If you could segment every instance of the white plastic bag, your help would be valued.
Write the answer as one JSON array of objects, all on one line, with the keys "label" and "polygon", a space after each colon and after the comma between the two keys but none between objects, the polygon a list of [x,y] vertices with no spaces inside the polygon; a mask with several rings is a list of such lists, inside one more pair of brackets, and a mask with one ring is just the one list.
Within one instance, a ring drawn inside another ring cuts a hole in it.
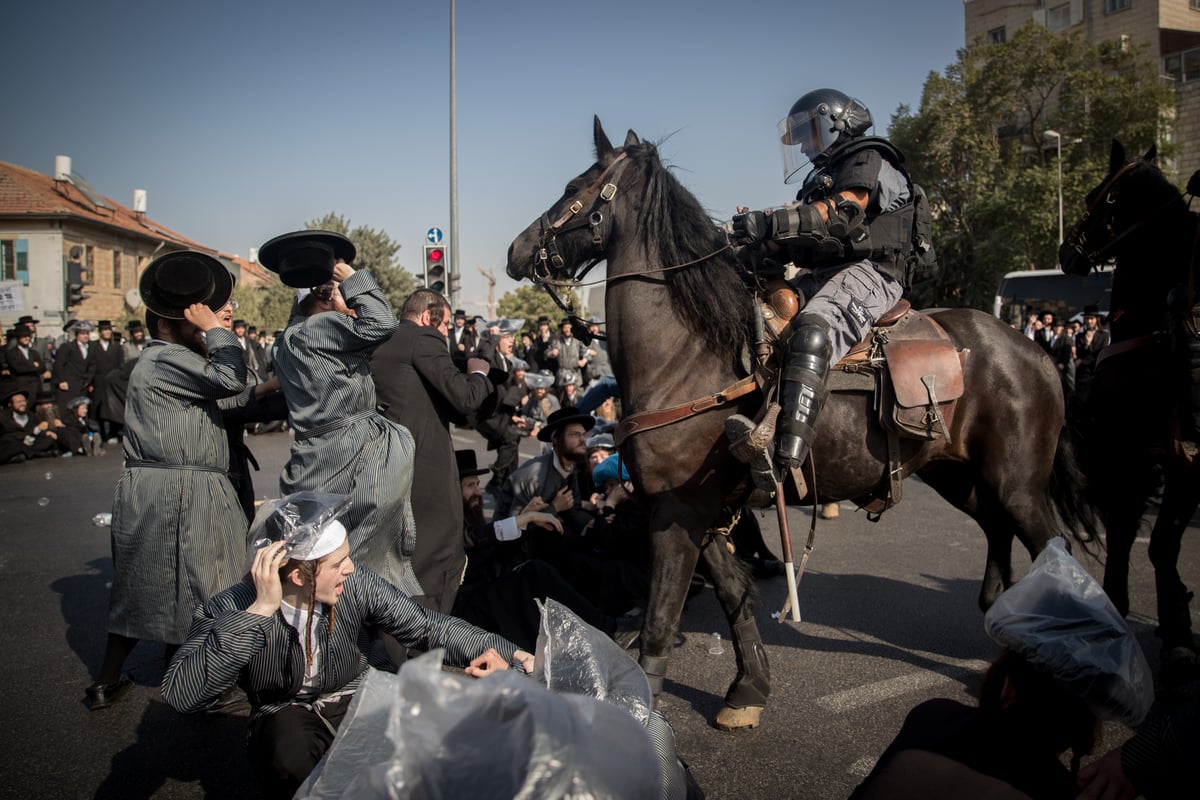
[{"label": "white plastic bag", "polygon": [[1151,671],[1140,646],[1098,582],[1067,552],[1063,539],[1054,538],[1035,560],[1029,573],[1002,594],[985,616],[985,630],[993,640],[1025,657],[1034,666],[1062,681],[1073,693],[1085,700],[1098,718],[1120,720],[1134,727],[1146,717],[1155,696]]}]

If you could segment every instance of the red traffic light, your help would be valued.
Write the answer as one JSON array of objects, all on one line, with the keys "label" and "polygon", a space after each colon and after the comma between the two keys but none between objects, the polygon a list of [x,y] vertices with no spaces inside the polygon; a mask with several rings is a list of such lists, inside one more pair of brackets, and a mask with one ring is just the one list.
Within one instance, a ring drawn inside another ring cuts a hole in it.
[{"label": "red traffic light", "polygon": [[427,253],[427,257],[430,262],[439,262],[443,259],[444,251],[440,248],[430,248]]}]

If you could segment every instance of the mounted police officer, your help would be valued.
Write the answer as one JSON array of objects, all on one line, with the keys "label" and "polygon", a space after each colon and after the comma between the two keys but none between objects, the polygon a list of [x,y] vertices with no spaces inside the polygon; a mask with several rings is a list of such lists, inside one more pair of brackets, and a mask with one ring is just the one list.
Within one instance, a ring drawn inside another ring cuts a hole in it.
[{"label": "mounted police officer", "polygon": [[[815,423],[829,393],[824,383],[830,367],[867,335],[875,321],[896,304],[905,289],[913,251],[914,190],[899,151],[884,138],[864,135],[874,124],[869,110],[859,101],[833,89],[817,89],[799,98],[779,125],[787,184],[803,181],[795,204],[773,211],[745,211],[733,216],[733,238],[737,244],[751,247],[765,264],[793,262],[803,273],[794,283],[808,301],[794,320],[783,380],[778,442],[773,461],[782,472],[802,465],[816,436]],[[738,414],[727,423],[727,434],[736,442],[753,430],[754,422]]]}]

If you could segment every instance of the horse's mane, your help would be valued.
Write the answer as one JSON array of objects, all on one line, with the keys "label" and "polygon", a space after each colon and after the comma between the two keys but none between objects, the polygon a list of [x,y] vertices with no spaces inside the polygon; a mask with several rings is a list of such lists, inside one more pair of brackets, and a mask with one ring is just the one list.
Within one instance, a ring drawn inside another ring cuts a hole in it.
[{"label": "horse's mane", "polygon": [[696,199],[662,163],[655,144],[642,142],[624,147],[627,157],[642,170],[646,178],[641,215],[644,247],[661,269],[704,259],[692,267],[667,271],[663,275],[675,313],[684,325],[717,353],[736,356],[748,340],[751,304],[746,286],[738,274],[733,256],[726,246],[726,237]]}]

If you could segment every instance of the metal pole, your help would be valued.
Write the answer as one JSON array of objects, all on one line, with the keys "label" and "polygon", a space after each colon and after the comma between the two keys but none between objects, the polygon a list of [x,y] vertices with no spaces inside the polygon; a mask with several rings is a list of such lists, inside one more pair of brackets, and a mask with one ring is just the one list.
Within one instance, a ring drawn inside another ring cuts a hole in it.
[{"label": "metal pole", "polygon": [[1062,139],[1061,133],[1053,130],[1045,130],[1042,137],[1054,137],[1056,141],[1058,181],[1058,208],[1059,230],[1059,242],[1061,243],[1064,239],[1063,196],[1062,163],[1062,153],[1061,149]]},{"label": "metal pole", "polygon": [[1059,230],[1059,243],[1064,242],[1063,194],[1062,163],[1062,154],[1061,149],[1062,139],[1061,134],[1056,134],[1058,172],[1058,208]]},{"label": "metal pole", "polygon": [[460,269],[458,231],[457,131],[456,122],[456,63],[455,0],[450,0],[450,32],[449,39],[450,75],[449,98],[450,142],[450,215],[447,278],[451,308],[459,308],[459,299]]}]

